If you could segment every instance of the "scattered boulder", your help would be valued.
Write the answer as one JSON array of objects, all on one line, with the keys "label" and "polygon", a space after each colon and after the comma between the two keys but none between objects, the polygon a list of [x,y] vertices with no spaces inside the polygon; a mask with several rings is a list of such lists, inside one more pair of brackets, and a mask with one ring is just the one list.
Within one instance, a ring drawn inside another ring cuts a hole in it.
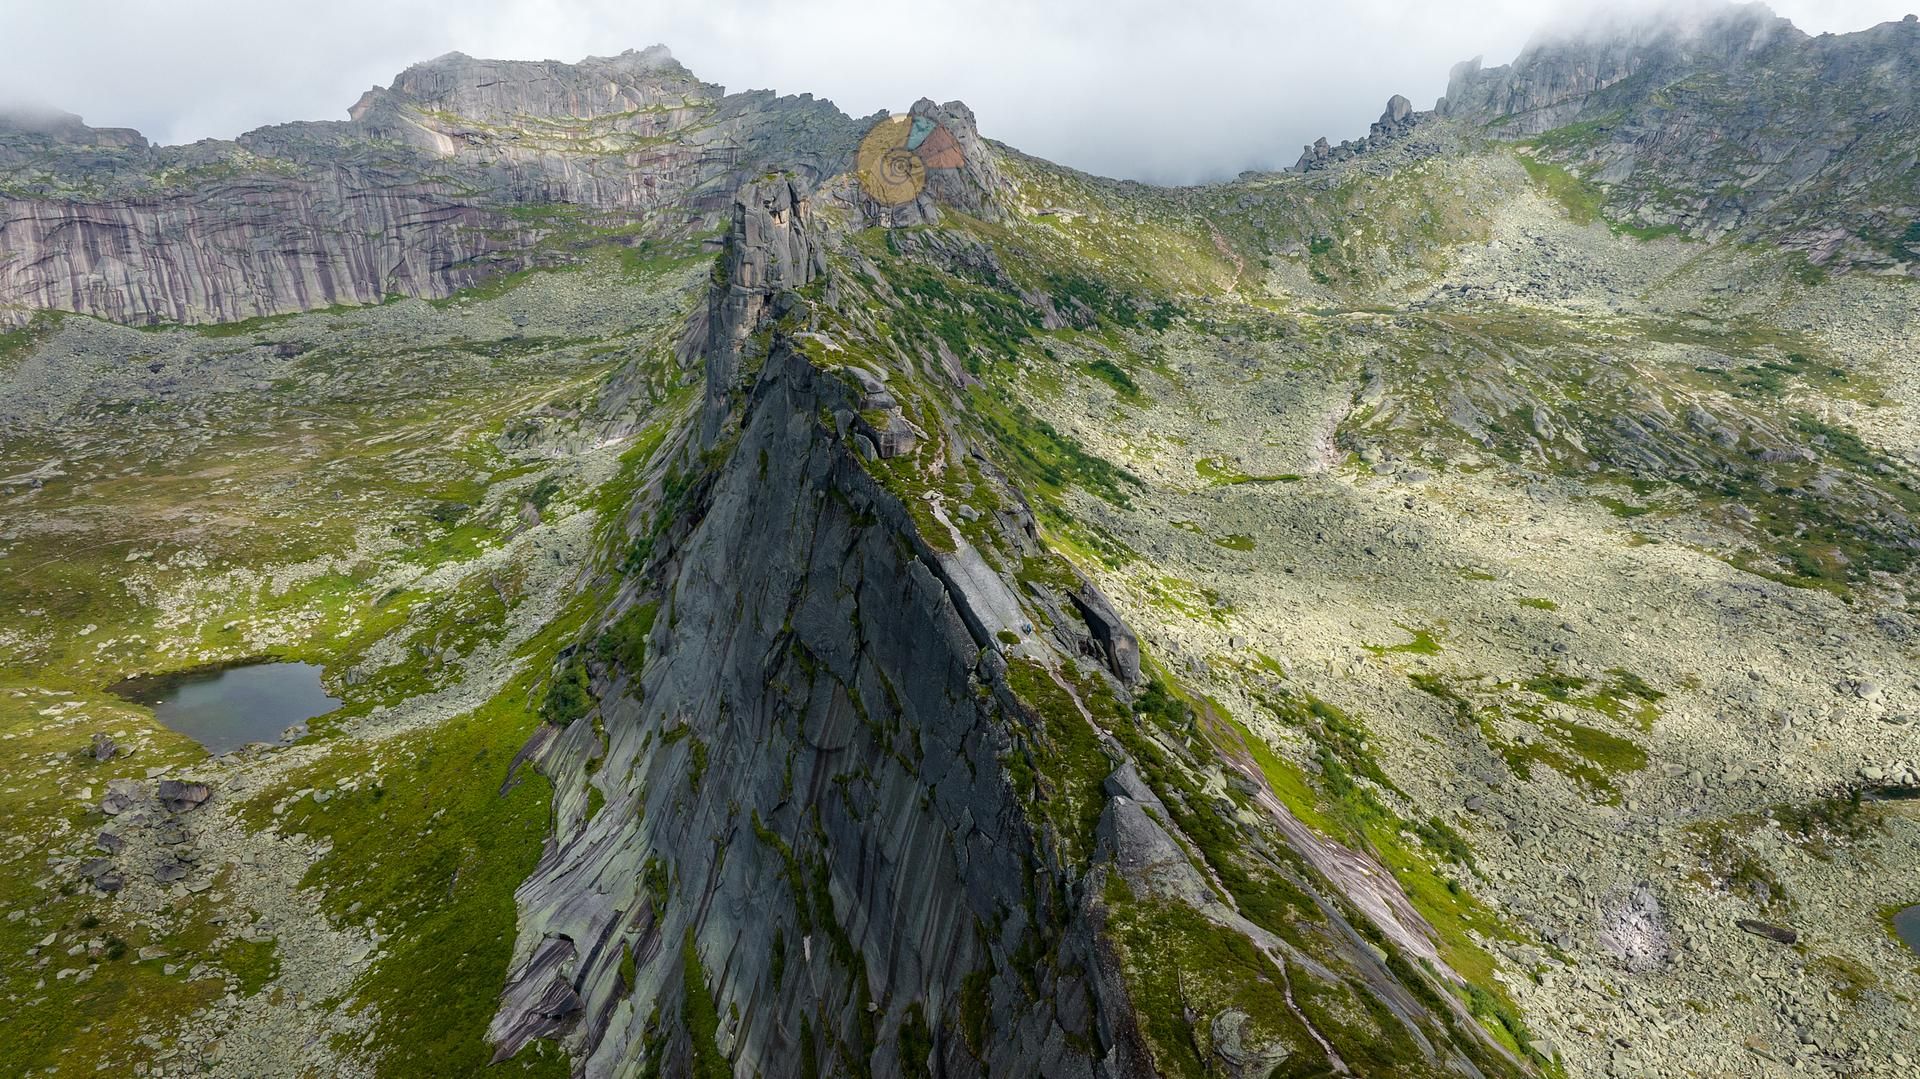
[{"label": "scattered boulder", "polygon": [[190,873],[190,865],[173,856],[165,855],[154,865],[153,878],[157,883],[172,883],[183,879]]},{"label": "scattered boulder", "polygon": [[1613,890],[1600,904],[1597,940],[1601,949],[1614,957],[1630,972],[1647,973],[1665,966],[1671,954],[1671,939],[1666,917],[1656,896],[1647,884],[1639,884],[1632,887]]},{"label": "scattered boulder", "polygon": [[1090,583],[1086,583],[1070,594],[1070,599],[1087,625],[1101,658],[1112,673],[1124,683],[1130,685],[1140,681],[1140,662],[1137,638],[1100,590]]},{"label": "scattered boulder", "polygon": [[79,865],[79,875],[88,881],[95,889],[110,894],[116,893],[124,887],[124,877],[109,858],[91,858]]},{"label": "scattered boulder", "polygon": [[111,737],[104,733],[96,732],[92,735],[89,753],[95,761],[103,762],[111,759],[120,754],[120,749]]},{"label": "scattered boulder", "polygon": [[207,785],[200,783],[191,783],[178,780],[163,780],[159,783],[157,792],[160,802],[169,812],[180,813],[189,811],[204,803],[210,796],[210,790]]},{"label": "scattered boulder", "polygon": [[140,784],[135,780],[119,779],[108,782],[108,791],[99,804],[100,810],[108,816],[117,816],[134,808],[144,800],[144,793]]},{"label": "scattered boulder", "polygon": [[1798,936],[1796,930],[1750,919],[1736,919],[1736,926],[1747,933],[1786,945],[1791,945],[1797,942]]},{"label": "scattered boulder", "polygon": [[1249,1038],[1251,1017],[1240,1009],[1230,1008],[1218,1014],[1212,1021],[1213,1054],[1217,1057],[1223,1074],[1230,1076],[1264,1077],[1273,1073],[1291,1055],[1288,1046],[1282,1041],[1253,1042]]}]

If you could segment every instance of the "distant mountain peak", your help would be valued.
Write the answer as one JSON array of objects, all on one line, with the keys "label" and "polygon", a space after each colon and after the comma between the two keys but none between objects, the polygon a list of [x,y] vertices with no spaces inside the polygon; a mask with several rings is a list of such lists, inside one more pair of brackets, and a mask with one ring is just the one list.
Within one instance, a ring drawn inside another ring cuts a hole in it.
[{"label": "distant mountain peak", "polygon": [[1697,0],[1686,2],[1608,7],[1592,11],[1583,18],[1548,25],[1534,35],[1521,54],[1558,45],[1585,43],[1651,43],[1690,44],[1708,41],[1735,43],[1745,40],[1769,40],[1776,34],[1806,37],[1790,20],[1777,14],[1765,2],[1737,3],[1724,0]]},{"label": "distant mountain peak", "polygon": [[1509,129],[1513,134],[1537,134],[1569,122],[1590,96],[1636,75],[1678,71],[1704,63],[1728,63],[1755,54],[1775,44],[1808,40],[1804,33],[1762,3],[1697,3],[1599,12],[1585,21],[1552,27],[1536,35],[1512,63],[1486,69],[1480,57],[1454,66],[1447,91],[1434,108],[1441,115],[1463,115],[1485,120],[1510,116]]},{"label": "distant mountain peak", "polygon": [[629,49],[613,56],[588,56],[578,61],[482,59],[455,50],[409,67],[396,76],[388,87],[373,87],[348,111],[351,119],[362,120],[386,105],[449,113],[472,120],[501,121],[523,117],[585,119],[632,112],[672,99],[722,96],[725,87],[703,83],[675,59],[667,46],[657,44],[641,49]]},{"label": "distant mountain peak", "polygon": [[74,146],[143,148],[148,141],[136,131],[123,128],[92,128],[78,115],[48,106],[14,104],[0,106],[0,138],[11,136],[26,136],[48,139],[55,143]]}]

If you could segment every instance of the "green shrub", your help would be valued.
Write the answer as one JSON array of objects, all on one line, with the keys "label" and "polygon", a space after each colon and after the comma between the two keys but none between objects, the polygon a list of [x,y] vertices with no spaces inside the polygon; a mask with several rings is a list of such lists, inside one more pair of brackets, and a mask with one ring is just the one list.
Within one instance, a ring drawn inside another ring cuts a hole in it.
[{"label": "green shrub", "polygon": [[540,714],[543,721],[558,726],[565,726],[588,713],[595,703],[584,660],[576,654],[556,674],[543,701]]},{"label": "green shrub", "polygon": [[657,615],[658,602],[648,602],[630,607],[601,633],[595,644],[595,652],[601,660],[618,667],[631,676],[636,676],[644,665],[647,640]]},{"label": "green shrub", "polygon": [[694,1079],[731,1079],[732,1071],[727,1060],[718,1047],[719,1015],[707,985],[704,967],[689,928],[683,946],[683,987],[684,995],[682,1016],[690,1041],[690,1076]]}]

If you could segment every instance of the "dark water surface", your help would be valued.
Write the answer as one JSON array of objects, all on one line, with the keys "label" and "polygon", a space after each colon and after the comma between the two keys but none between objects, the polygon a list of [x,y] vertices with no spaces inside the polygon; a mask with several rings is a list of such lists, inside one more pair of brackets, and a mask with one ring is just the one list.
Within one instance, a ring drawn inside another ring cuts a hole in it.
[{"label": "dark water surface", "polygon": [[1920,953],[1920,905],[1913,905],[1895,913],[1892,920],[1895,933],[1900,939],[1917,953]]},{"label": "dark water surface", "polygon": [[281,743],[286,729],[334,710],[341,703],[322,688],[320,667],[302,662],[257,662],[243,665],[129,679],[111,688],[119,696],[151,707],[159,722],[202,743],[212,754],[224,753],[253,742]]}]

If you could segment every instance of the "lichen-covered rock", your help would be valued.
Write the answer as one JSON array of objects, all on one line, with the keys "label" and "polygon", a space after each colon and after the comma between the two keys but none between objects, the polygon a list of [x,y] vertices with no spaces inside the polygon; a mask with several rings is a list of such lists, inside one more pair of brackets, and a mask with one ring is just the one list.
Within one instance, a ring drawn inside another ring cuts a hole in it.
[{"label": "lichen-covered rock", "polygon": [[1909,226],[1920,212],[1912,147],[1920,136],[1920,114],[1910,90],[1920,69],[1920,19],[1910,16],[1851,34],[1808,36],[1758,3],[1717,8],[1706,15],[1655,14],[1535,41],[1511,64],[1487,69],[1477,60],[1456,66],[1436,112],[1505,139],[1544,136],[1538,152],[1602,186],[1611,214],[1640,228],[1674,227],[1699,237],[1778,242],[1822,265],[1920,271],[1920,246]]},{"label": "lichen-covered rock", "polygon": [[1309,172],[1322,170],[1393,142],[1412,132],[1422,119],[1421,114],[1414,113],[1410,100],[1396,93],[1388,101],[1380,118],[1371,125],[1368,136],[1361,140],[1343,140],[1336,147],[1323,137],[1304,147],[1302,155],[1293,167],[1294,172]]},{"label": "lichen-covered rock", "polygon": [[[700,435],[702,470],[637,583],[604,617],[624,622],[640,603],[658,603],[639,669],[614,657],[590,663],[596,710],[534,737],[522,755],[555,783],[554,841],[519,891],[520,931],[508,986],[490,1032],[503,1059],[535,1038],[560,1038],[587,1076],[688,1072],[720,1056],[737,1073],[789,1075],[841,1070],[1103,1077],[1151,1075],[1170,1052],[1196,1051],[1230,1074],[1259,1074],[1295,1057],[1337,1069],[1368,1040],[1389,1035],[1440,1069],[1480,1075],[1524,1069],[1478,1035],[1458,1004],[1439,1015],[1422,975],[1391,969],[1354,926],[1443,970],[1424,924],[1382,866],[1307,830],[1268,794],[1255,804],[1272,822],[1234,835],[1256,851],[1277,842],[1295,853],[1259,863],[1299,892],[1306,935],[1256,924],[1228,901],[1131,755],[1147,751],[1163,784],[1171,765],[1135,734],[1119,696],[1140,679],[1139,641],[1105,596],[1083,579],[1015,582],[1003,565],[1050,556],[1012,489],[992,515],[913,507],[884,477],[947,457],[948,426],[917,411],[928,442],[890,459],[879,454],[873,412],[897,413],[946,377],[904,364],[834,363],[798,290],[821,282],[834,244],[804,188],[782,180],[741,189],[723,261],[688,339],[709,368]],[[1376,1018],[1333,1030],[1292,1005],[1276,979],[1316,993],[1376,998]],[[1160,1028],[1166,978],[1207,977],[1203,1012],[1178,1021],[1203,1043],[1186,1051]],[[1186,790],[1178,814],[1193,822],[1198,791]],[[1206,970],[1219,947],[1239,965]]]},{"label": "lichen-covered rock", "polygon": [[[542,760],[563,792],[590,782],[603,789],[607,804],[590,820],[563,814],[556,845],[521,891],[524,957],[496,1031],[505,1049],[548,1027],[563,982],[585,1001],[574,1042],[590,1075],[626,1074],[649,1053],[648,1000],[675,1015],[681,994],[711,992],[722,1015],[740,1009],[731,1052],[735,1068],[790,1074],[807,1024],[815,1045],[846,1044],[862,1059],[890,1044],[911,1013],[958,1031],[964,986],[978,981],[996,1036],[991,1044],[944,1043],[950,1067],[965,1075],[975,1052],[998,1074],[1038,1065],[1049,1075],[1091,1074],[1091,1060],[1071,1046],[1095,1037],[1087,1013],[1063,1014],[1056,1001],[1077,1002],[1090,990],[1081,977],[1043,973],[1039,998],[1029,999],[1015,955],[1028,933],[1061,933],[1059,948],[1084,931],[1048,929],[1035,919],[1060,916],[1060,880],[999,773],[1007,723],[975,664],[981,650],[925,554],[899,543],[912,534],[903,514],[816,416],[844,396],[845,386],[792,351],[776,352],[755,386],[733,462],[714,482],[703,521],[684,538],[643,671],[607,671],[601,717],[608,740],[590,778],[582,772],[593,755],[548,749]],[[706,985],[686,985],[681,941],[689,939],[710,978]],[[579,949],[575,966],[552,962],[554,940]],[[663,1050],[671,1062],[691,1051],[678,1036]],[[637,983],[625,984],[618,968],[631,955]]]}]

